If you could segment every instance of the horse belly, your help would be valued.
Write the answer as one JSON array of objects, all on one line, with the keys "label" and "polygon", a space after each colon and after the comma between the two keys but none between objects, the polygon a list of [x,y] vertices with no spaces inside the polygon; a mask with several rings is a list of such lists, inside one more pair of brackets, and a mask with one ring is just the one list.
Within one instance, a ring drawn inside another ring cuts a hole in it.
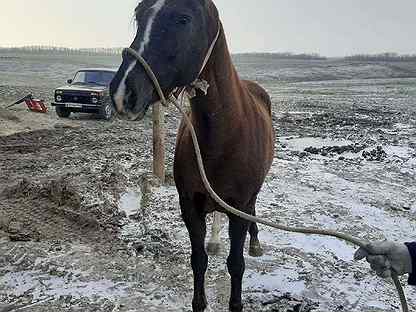
[{"label": "horse belly", "polygon": [[[223,152],[215,157],[212,155],[204,160],[204,165],[208,179],[216,193],[226,202],[234,202],[238,209],[245,210],[251,201],[253,197],[257,195],[260,190],[272,163],[274,152],[274,132],[270,123],[269,125],[263,123],[259,126],[255,136],[245,130],[238,136],[235,139],[236,144],[229,144]],[[208,213],[217,210],[222,211],[217,204],[212,201],[210,196],[206,190],[201,178],[197,164],[194,147],[188,129],[182,128],[178,136],[175,154],[174,173],[176,185],[180,196],[193,197],[196,193],[205,194],[207,201],[202,210]],[[232,145],[232,149],[228,147]]]}]

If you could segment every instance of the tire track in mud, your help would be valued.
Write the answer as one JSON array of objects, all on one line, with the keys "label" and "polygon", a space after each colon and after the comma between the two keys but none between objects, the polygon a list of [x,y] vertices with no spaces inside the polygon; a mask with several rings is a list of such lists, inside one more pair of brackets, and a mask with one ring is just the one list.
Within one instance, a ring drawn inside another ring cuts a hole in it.
[{"label": "tire track in mud", "polygon": [[135,162],[135,155],[131,153],[130,145],[144,145],[127,135],[124,140],[119,134],[120,126],[115,127],[98,124],[98,128],[43,130],[17,134],[0,138],[0,171],[3,173],[0,178],[0,204],[3,220],[20,219],[16,221],[25,224],[25,229],[33,228],[33,232],[39,232],[40,237],[44,239],[58,238],[63,239],[70,237],[78,240],[87,241],[91,239],[84,228],[102,228],[116,231],[117,222],[121,217],[116,204],[117,197],[129,182],[124,170],[119,163],[128,156],[131,163]]}]

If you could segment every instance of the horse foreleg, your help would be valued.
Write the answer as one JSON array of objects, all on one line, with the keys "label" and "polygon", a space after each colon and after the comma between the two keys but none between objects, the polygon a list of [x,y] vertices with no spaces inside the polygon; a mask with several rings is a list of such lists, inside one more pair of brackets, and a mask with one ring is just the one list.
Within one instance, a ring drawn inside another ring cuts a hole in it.
[{"label": "horse foreleg", "polygon": [[208,256],[205,250],[206,224],[206,220],[205,219],[206,215],[197,211],[192,201],[181,200],[182,217],[188,230],[192,249],[191,262],[194,278],[194,295],[192,303],[193,312],[204,312],[207,306],[207,302],[204,285],[205,281],[205,275],[208,264]]},{"label": "horse foreleg", "polygon": [[208,254],[215,255],[219,254],[219,253],[221,249],[220,234],[221,228],[221,213],[217,212],[213,212],[213,221],[212,225],[210,241],[208,242],[207,247]]},{"label": "horse foreleg", "polygon": [[229,227],[229,234],[231,242],[230,252],[229,256],[227,260],[227,265],[229,273],[231,277],[231,294],[230,298],[229,307],[231,312],[240,312],[243,310],[243,306],[241,298],[242,286],[242,279],[244,274],[245,268],[245,264],[243,252],[248,229],[250,224],[249,222],[234,216],[229,216],[230,220]]}]

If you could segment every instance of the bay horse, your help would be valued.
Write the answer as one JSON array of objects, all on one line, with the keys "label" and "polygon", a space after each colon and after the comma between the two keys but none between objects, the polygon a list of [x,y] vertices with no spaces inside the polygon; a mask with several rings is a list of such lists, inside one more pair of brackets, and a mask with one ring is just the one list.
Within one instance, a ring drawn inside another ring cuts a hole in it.
[{"label": "bay horse", "polygon": [[[272,163],[274,155],[274,134],[271,115],[271,101],[266,91],[254,82],[240,80],[231,58],[217,8],[211,0],[143,0],[138,5],[135,12],[138,29],[134,40],[130,47],[146,60],[157,77],[162,88],[167,97],[177,88],[191,85],[197,78],[205,80],[210,85],[207,93],[197,90],[196,95],[191,101],[190,117],[195,128],[201,147],[201,152],[208,178],[214,189],[227,203],[248,214],[255,215],[256,199]],[[194,278],[194,295],[192,303],[193,311],[204,311],[207,307],[204,282],[208,263],[208,257],[205,246],[207,213],[226,212],[211,199],[204,187],[198,169],[194,149],[189,130],[182,121],[178,131],[174,165],[174,177],[179,196],[182,217],[188,231],[192,247],[191,262]],[[132,120],[142,119],[150,106],[159,100],[154,86],[139,62],[127,53],[123,53],[123,61],[110,87],[111,97],[118,112]],[[229,221],[230,252],[226,262],[231,279],[230,311],[238,312],[243,310],[241,295],[245,264],[243,250],[248,231],[250,235],[250,253],[254,255],[261,254],[257,225],[227,213]],[[214,234],[219,235],[218,214],[214,223]]]}]

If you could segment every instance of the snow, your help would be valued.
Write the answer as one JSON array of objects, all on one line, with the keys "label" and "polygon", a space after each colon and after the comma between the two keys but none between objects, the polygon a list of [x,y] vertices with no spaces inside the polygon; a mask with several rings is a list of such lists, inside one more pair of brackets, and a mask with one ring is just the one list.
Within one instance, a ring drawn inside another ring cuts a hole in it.
[{"label": "snow", "polygon": [[126,215],[129,216],[135,215],[139,210],[140,208],[142,196],[141,191],[137,189],[128,189],[125,193],[121,195],[119,202],[119,210],[126,212]]},{"label": "snow", "polygon": [[291,150],[298,151],[302,151],[308,147],[321,148],[325,146],[343,146],[352,144],[354,143],[348,140],[338,139],[323,138],[317,137],[307,137],[297,138],[283,137],[279,140],[288,146]]},{"label": "snow", "polygon": [[33,299],[36,300],[48,297],[53,297],[58,298],[62,296],[72,296],[73,298],[98,297],[110,300],[116,300],[117,298],[127,296],[126,287],[120,287],[115,283],[109,280],[104,279],[93,281],[84,282],[80,280],[73,280],[67,275],[63,277],[53,277],[40,271],[23,271],[21,272],[14,272],[6,273],[4,276],[0,277],[0,284],[4,287],[10,288],[10,293],[16,296],[21,296],[30,290],[32,290]]},{"label": "snow", "polygon": [[246,291],[253,291],[257,290],[264,291],[262,290],[272,291],[281,289],[282,285],[293,294],[297,295],[301,295],[305,290],[305,282],[297,280],[299,277],[294,268],[283,268],[270,272],[263,272],[265,273],[254,272],[248,269],[245,274],[245,278],[244,287]]}]

